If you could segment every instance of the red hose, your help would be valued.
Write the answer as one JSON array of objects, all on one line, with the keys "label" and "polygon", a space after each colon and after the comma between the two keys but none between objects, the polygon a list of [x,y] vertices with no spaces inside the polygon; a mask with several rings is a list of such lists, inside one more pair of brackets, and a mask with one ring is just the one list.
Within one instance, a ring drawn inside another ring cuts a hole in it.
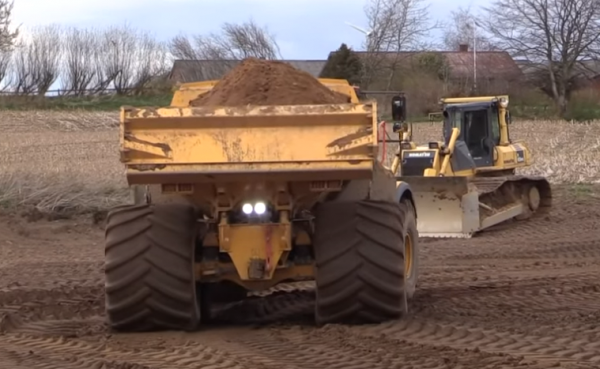
[{"label": "red hose", "polygon": [[379,124],[378,141],[380,138],[379,136],[382,136],[381,140],[383,144],[382,150],[381,163],[384,163],[386,156],[386,138],[385,125],[386,123],[387,122],[383,121]]}]

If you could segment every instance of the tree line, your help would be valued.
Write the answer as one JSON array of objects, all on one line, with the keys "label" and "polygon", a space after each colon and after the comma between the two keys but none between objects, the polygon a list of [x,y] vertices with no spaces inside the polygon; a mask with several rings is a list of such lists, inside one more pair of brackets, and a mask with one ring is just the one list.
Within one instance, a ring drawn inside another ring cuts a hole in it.
[{"label": "tree line", "polygon": [[[560,115],[564,116],[568,105],[582,75],[600,75],[600,68],[594,69],[600,55],[600,1],[594,0],[495,0],[488,6],[475,9],[458,7],[448,15],[447,21],[432,20],[429,16],[431,4],[426,0],[366,0],[365,11],[370,35],[363,44],[363,49],[371,52],[367,58],[362,58],[361,83],[368,85],[374,75],[382,70],[386,72],[387,87],[391,87],[398,69],[395,64],[406,63],[402,51],[443,50],[458,50],[460,45],[477,46],[478,51],[507,51],[515,60],[519,60],[528,67],[527,77],[531,86],[545,94],[553,100]],[[432,63],[439,66],[433,71],[442,81],[445,67],[443,60]],[[433,30],[441,30],[441,40],[432,40],[429,36]],[[354,63],[344,62],[353,66],[347,76],[356,79]],[[389,55],[385,58],[381,57],[383,52]],[[388,67],[383,67],[384,58]],[[424,67],[419,59],[419,68]]]},{"label": "tree line", "polygon": [[78,96],[101,93],[110,90],[120,94],[139,93],[165,81],[175,59],[241,59],[251,56],[273,59],[282,58],[273,36],[252,21],[239,24],[224,23],[220,33],[190,36],[179,35],[166,42],[161,42],[149,32],[137,29],[127,25],[113,26],[103,29],[68,27],[53,24],[24,29],[10,27],[14,2],[10,0],[0,0],[0,93],[31,95],[45,95],[58,83],[58,90],[63,94]]}]

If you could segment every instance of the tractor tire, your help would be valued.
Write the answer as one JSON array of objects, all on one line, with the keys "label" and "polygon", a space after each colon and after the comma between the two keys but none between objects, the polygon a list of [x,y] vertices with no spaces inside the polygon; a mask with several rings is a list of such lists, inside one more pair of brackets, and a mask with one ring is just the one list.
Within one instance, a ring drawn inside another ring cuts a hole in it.
[{"label": "tractor tire", "polygon": [[316,267],[316,298],[315,317],[317,324],[342,323],[377,323],[388,320],[400,318],[407,310],[407,297],[404,285],[404,237],[405,209],[395,202],[364,200],[362,201],[337,201],[320,204],[316,212],[314,244]]},{"label": "tractor tire", "polygon": [[404,230],[405,240],[404,244],[405,269],[404,285],[408,299],[412,299],[415,293],[417,285],[419,273],[419,234],[417,229],[416,214],[413,204],[407,199],[403,199],[400,204],[404,214],[406,214],[404,224]]},{"label": "tractor tire", "polygon": [[119,207],[109,213],[105,234],[105,284],[106,308],[110,327],[115,330],[132,332],[166,330],[194,330],[200,322],[200,311],[196,291],[196,284],[194,272],[194,255],[197,220],[195,209],[191,205],[173,204],[151,205],[143,204]]}]

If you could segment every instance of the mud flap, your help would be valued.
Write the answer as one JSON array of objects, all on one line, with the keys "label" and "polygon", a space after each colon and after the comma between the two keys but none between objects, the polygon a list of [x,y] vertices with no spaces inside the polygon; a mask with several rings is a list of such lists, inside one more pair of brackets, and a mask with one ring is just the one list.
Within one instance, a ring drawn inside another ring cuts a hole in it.
[{"label": "mud flap", "polygon": [[469,238],[481,228],[479,206],[479,195],[475,186],[470,186],[467,177],[399,177],[398,179],[409,184],[412,190],[417,214],[417,227],[420,237],[452,238]]}]

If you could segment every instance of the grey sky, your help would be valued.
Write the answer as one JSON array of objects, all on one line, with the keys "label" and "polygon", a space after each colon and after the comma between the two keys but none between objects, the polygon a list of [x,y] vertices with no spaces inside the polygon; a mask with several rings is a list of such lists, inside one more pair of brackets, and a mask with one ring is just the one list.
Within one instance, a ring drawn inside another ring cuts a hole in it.
[{"label": "grey sky", "polygon": [[[360,49],[364,35],[345,25],[345,20],[360,26],[367,26],[363,9],[366,0],[173,0],[19,0],[15,3],[14,21],[26,27],[55,23],[66,25],[100,27],[127,22],[134,27],[151,31],[159,38],[165,40],[181,32],[189,34],[217,31],[223,22],[242,22],[252,18],[260,25],[266,25],[276,36],[284,58],[291,59],[324,59],[329,51],[336,49],[343,41],[356,49]],[[465,7],[485,4],[490,0],[430,0],[431,18],[443,20],[452,9],[459,6]],[[439,34],[431,36],[439,38]]]}]

